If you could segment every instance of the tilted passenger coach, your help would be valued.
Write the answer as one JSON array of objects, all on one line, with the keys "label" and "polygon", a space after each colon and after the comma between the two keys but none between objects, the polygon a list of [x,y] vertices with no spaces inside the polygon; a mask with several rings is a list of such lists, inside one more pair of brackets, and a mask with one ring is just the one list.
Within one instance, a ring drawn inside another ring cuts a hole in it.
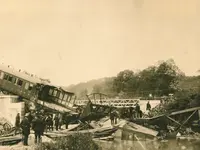
[{"label": "tilted passenger coach", "polygon": [[27,73],[20,71],[22,70],[17,71],[8,66],[0,65],[0,89],[3,93],[7,93],[11,94],[16,95],[24,99],[31,100],[39,100],[57,104],[63,106],[69,106],[69,104],[73,104],[73,100],[72,98],[74,95],[74,93],[69,92],[60,87],[59,87],[52,85],[46,81],[43,80],[32,75],[28,75]]}]

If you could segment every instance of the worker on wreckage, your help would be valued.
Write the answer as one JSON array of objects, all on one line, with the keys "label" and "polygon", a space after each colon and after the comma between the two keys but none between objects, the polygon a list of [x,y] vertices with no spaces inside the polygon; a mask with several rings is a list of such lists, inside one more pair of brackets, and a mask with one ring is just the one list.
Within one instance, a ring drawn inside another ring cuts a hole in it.
[{"label": "worker on wreckage", "polygon": [[149,100],[146,106],[146,110],[150,111],[151,110],[151,106]]},{"label": "worker on wreckage", "polygon": [[54,118],[56,130],[58,130],[59,124],[59,117],[57,113]]},{"label": "worker on wreckage", "polygon": [[137,101],[135,109],[136,114],[136,118],[140,118],[141,117],[140,106]]},{"label": "worker on wreckage", "polygon": [[117,110],[112,110],[114,111],[111,111],[110,115],[111,125],[117,124],[117,119],[119,118],[119,114]]}]

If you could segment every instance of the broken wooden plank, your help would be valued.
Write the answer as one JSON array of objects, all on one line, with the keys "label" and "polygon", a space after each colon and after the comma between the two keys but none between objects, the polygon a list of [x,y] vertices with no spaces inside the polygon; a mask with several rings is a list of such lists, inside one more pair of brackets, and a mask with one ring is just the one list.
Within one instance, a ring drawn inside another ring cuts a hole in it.
[{"label": "broken wooden plank", "polygon": [[158,135],[158,132],[156,131],[145,127],[131,122],[126,122],[128,123],[123,126],[124,127],[118,126],[118,128],[124,130],[128,130],[129,132],[140,133],[148,135],[154,136],[154,137]]},{"label": "broken wooden plank", "polygon": [[172,121],[179,125],[183,125],[182,124],[170,117],[166,115],[167,118]]},{"label": "broken wooden plank", "polygon": [[22,140],[22,137],[20,136],[10,136],[8,137],[1,137],[0,140],[0,145],[10,145],[18,143]]},{"label": "broken wooden plank", "polygon": [[198,111],[196,109],[184,122],[183,124],[178,127],[178,130],[187,123],[192,116]]},{"label": "broken wooden plank", "polygon": [[176,111],[169,114],[171,115],[175,115],[185,113],[194,111],[199,110],[200,110],[200,107],[195,107],[187,109],[186,109],[178,111]]}]

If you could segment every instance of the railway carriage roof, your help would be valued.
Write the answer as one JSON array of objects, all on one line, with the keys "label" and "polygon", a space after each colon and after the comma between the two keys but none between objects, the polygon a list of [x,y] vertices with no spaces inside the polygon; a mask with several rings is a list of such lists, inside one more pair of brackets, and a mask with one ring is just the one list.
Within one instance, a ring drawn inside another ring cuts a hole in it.
[{"label": "railway carriage roof", "polygon": [[20,72],[12,68],[10,68],[7,66],[0,64],[0,70],[4,72],[8,73],[15,76],[27,81],[31,82],[31,83],[47,85],[47,86],[51,86],[53,87],[62,89],[63,91],[69,94],[75,94],[73,93],[68,91],[62,87],[59,87],[44,81],[37,77],[32,76],[27,74],[23,72]]},{"label": "railway carriage roof", "polygon": [[0,64],[0,70],[2,71],[18,77],[22,79],[26,80],[33,83],[45,84],[49,85],[49,83],[47,82],[42,81],[41,79],[27,74],[26,73],[15,70],[12,68],[10,68],[7,66]]}]

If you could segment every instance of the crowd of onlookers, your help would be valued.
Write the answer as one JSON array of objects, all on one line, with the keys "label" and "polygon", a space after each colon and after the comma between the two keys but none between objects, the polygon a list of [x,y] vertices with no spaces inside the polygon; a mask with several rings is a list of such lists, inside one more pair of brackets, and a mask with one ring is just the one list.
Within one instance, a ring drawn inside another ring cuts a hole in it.
[{"label": "crowd of onlookers", "polygon": [[[40,111],[33,112],[35,111],[33,111],[25,114],[24,118],[21,121],[19,112],[16,117],[15,128],[16,128],[15,133],[21,131],[23,136],[23,141],[24,145],[28,145],[28,138],[31,128],[34,132],[35,136],[35,143],[40,143],[41,141],[41,137],[44,133],[45,132],[62,129],[60,128],[64,124],[66,129],[68,129],[68,125],[71,121],[75,120],[74,116],[73,116],[69,113],[62,114],[58,113],[55,114],[51,113],[46,113],[42,110]],[[117,124],[118,117],[119,118],[131,118],[129,119],[138,118],[142,118],[143,113],[140,108],[140,105],[137,103],[135,107],[132,107],[123,109],[119,112],[115,109],[111,111],[110,112],[110,116],[111,124]],[[146,108],[146,110],[150,110],[151,106],[149,102],[148,101]]]},{"label": "crowd of onlookers", "polygon": [[61,114],[57,113],[57,114],[50,113],[48,114],[43,111],[39,111],[41,112],[32,112],[26,113],[23,119],[21,121],[20,118],[20,114],[18,113],[16,117],[15,126],[16,130],[15,131],[15,135],[17,132],[21,132],[23,136],[23,141],[24,145],[28,145],[28,138],[31,129],[34,131],[35,135],[35,143],[40,143],[41,141],[41,137],[44,133],[45,132],[56,130],[59,130],[64,123],[67,129],[70,121],[70,114]]}]

